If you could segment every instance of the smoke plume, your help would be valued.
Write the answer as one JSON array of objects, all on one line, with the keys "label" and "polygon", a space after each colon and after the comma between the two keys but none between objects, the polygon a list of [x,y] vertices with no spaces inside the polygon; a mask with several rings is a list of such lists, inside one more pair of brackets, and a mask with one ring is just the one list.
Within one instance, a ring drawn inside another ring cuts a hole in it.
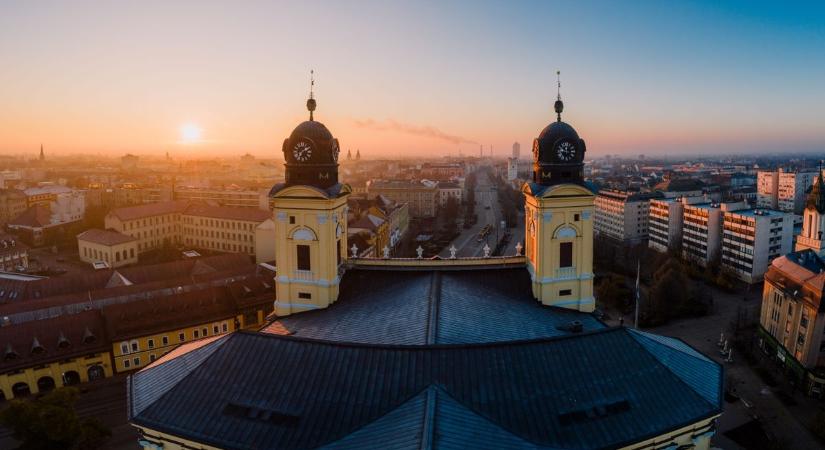
[{"label": "smoke plume", "polygon": [[360,128],[368,129],[378,131],[393,131],[418,136],[441,140],[454,144],[477,144],[477,142],[458,136],[448,134],[432,126],[420,126],[402,123],[390,119],[380,122],[370,119],[363,120],[355,120],[355,125]]}]

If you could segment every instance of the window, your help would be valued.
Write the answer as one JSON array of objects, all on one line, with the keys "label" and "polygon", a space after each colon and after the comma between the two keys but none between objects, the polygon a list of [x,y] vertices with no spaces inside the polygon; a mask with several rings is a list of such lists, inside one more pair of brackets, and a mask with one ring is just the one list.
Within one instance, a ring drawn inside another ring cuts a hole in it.
[{"label": "window", "polygon": [[295,216],[289,216],[289,223],[291,224],[295,224]]},{"label": "window", "polygon": [[179,333],[179,342],[184,342],[185,340],[185,334],[183,333]]},{"label": "window", "polygon": [[194,331],[193,329],[193,338],[199,338],[199,330],[195,329]]},{"label": "window", "polygon": [[310,299],[312,298],[310,293],[300,292],[299,291],[298,297],[301,299]]},{"label": "window", "polygon": [[578,214],[574,214],[574,221],[578,222],[580,219],[580,215]]},{"label": "window", "polygon": [[151,354],[150,355],[150,362],[154,362],[156,358],[155,354],[153,353]]},{"label": "window", "polygon": [[567,296],[572,295],[572,290],[568,289],[564,289],[566,290],[560,290],[559,292],[559,296]]},{"label": "window", "polygon": [[310,247],[307,245],[297,245],[297,269],[302,270],[311,271],[310,256]]},{"label": "window", "polygon": [[573,266],[573,242],[562,242],[559,247],[560,251],[560,267],[564,268]]},{"label": "window", "polygon": [[128,354],[129,352],[129,348],[128,344],[124,342],[125,343],[121,343],[121,353],[124,354]]},{"label": "window", "polygon": [[128,359],[124,359],[123,362],[124,368],[130,368],[131,363],[130,362]]},{"label": "window", "polygon": [[147,344],[148,344],[148,348],[150,348],[150,349],[154,348],[154,340],[152,339],[148,339]]},{"label": "window", "polygon": [[228,327],[227,323],[223,323],[222,326],[222,330],[223,332],[227,332],[228,331]]},{"label": "window", "polygon": [[203,329],[202,327],[202,336],[204,337],[208,336],[208,328],[204,327]]},{"label": "window", "polygon": [[133,341],[132,343],[131,341],[131,349],[133,352],[139,350],[139,345],[137,341]]},{"label": "window", "polygon": [[162,343],[164,346],[169,344],[169,341],[167,336],[163,336],[162,339]]},{"label": "window", "polygon": [[139,357],[135,357],[133,360],[133,365],[137,367],[138,366],[140,365],[140,359]]},{"label": "window", "polygon": [[218,325],[214,325],[213,328],[213,334],[217,334],[219,333],[219,329]]}]

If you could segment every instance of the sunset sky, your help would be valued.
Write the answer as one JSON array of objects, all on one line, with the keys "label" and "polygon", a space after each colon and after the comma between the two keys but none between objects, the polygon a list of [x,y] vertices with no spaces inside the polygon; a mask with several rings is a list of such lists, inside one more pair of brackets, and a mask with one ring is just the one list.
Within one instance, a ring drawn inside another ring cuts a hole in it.
[{"label": "sunset sky", "polygon": [[612,153],[638,154],[823,151],[825,147],[825,6],[771,2],[607,2],[423,1],[418,2],[278,1],[209,2],[205,1],[20,1],[0,1],[0,154],[35,153],[42,141],[50,155],[71,153],[207,155],[251,153],[259,157],[280,156],[281,142],[300,121],[305,120],[310,68],[316,70],[317,119],[325,123],[341,143],[343,151],[360,149],[365,157],[478,153],[479,143],[503,155],[518,140],[526,151],[542,128],[554,119],[555,71],[561,69],[565,118],[586,139],[590,156]]}]

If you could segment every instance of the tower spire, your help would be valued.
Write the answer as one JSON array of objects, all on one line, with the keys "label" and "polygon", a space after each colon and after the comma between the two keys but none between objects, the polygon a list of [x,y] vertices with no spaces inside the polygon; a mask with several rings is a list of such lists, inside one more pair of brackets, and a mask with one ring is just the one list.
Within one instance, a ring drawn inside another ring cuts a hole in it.
[{"label": "tower spire", "polygon": [[310,116],[309,120],[312,121],[314,120],[313,113],[316,108],[317,104],[314,98],[314,69],[310,71],[311,79],[309,99],[307,101],[307,108],[310,112]]},{"label": "tower spire", "polygon": [[560,78],[560,70],[557,70],[556,75],[557,73],[557,99],[554,105],[555,112],[557,113],[557,121],[561,123],[561,113],[563,110],[563,104],[560,93],[560,85],[561,87]]}]

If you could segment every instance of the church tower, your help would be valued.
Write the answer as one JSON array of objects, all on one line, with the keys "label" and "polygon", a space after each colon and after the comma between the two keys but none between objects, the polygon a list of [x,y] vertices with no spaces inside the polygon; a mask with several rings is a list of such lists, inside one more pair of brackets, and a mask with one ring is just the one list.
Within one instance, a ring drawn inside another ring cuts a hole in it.
[{"label": "church tower", "polygon": [[797,238],[795,251],[810,249],[816,252],[821,256],[825,256],[825,248],[823,248],[823,232],[825,232],[825,187],[823,184],[822,170],[820,166],[819,174],[807,198],[806,206],[803,215],[803,221],[801,234]]},{"label": "church tower", "polygon": [[555,103],[556,121],[545,127],[533,144],[533,180],[524,185],[522,190],[525,195],[525,253],[532,280],[533,296],[543,304],[588,312],[595,310],[595,300],[593,296],[593,217],[595,194],[583,179],[585,144],[573,127],[561,120],[563,105],[560,92]]},{"label": "church tower", "polygon": [[284,142],[282,148],[284,155],[286,172],[285,183],[274,186],[269,194],[272,199],[275,224],[276,260],[277,271],[275,312],[279,317],[298,312],[327,307],[338,298],[341,268],[347,257],[347,199],[351,191],[349,185],[338,182],[338,165],[339,143],[323,124],[314,120],[316,101],[311,90],[307,105],[310,115],[309,120],[298,125]]}]

